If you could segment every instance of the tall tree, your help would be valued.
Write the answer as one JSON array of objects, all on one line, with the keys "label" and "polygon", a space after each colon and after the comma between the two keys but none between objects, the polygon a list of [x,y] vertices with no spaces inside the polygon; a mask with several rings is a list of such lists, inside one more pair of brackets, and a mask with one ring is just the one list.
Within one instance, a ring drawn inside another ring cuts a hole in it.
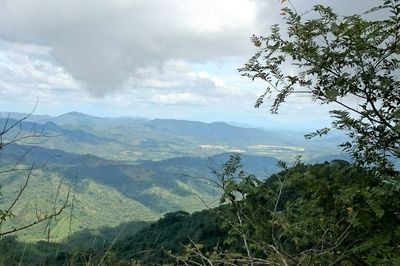
[{"label": "tall tree", "polygon": [[[253,36],[252,41],[260,50],[239,70],[244,76],[265,81],[268,85],[264,94],[259,97],[255,105],[257,107],[262,105],[266,96],[275,95],[270,111],[276,114],[280,106],[291,95],[297,93],[309,93],[315,101],[325,104],[335,104],[330,113],[334,120],[332,127],[347,131],[350,141],[342,144],[345,150],[349,151],[358,165],[374,169],[381,174],[387,169],[390,173],[393,167],[390,157],[400,158],[400,69],[400,0],[383,0],[382,4],[360,15],[341,17],[334,12],[332,8],[319,5],[314,6],[312,11],[301,15],[291,8],[282,8],[282,14],[287,26],[283,32],[278,25],[271,26],[271,34],[267,36]],[[325,128],[305,136],[310,137],[327,133],[330,128]]]}]

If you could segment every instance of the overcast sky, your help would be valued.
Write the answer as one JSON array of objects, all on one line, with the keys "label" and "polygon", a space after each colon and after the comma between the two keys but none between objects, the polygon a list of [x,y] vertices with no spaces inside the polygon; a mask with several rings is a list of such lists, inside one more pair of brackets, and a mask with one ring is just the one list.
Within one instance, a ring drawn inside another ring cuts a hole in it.
[{"label": "overcast sky", "polygon": [[[281,22],[280,14],[280,0],[75,0],[0,0],[0,111],[28,112],[39,97],[39,106],[37,112],[55,115],[70,111],[78,111],[101,116],[133,116],[186,119],[208,121],[227,121],[264,127],[285,126],[292,123],[299,127],[315,123],[318,127],[325,123],[326,111],[320,105],[311,103],[308,98],[298,97],[282,107],[280,115],[270,116],[266,106],[260,110],[253,109],[254,102],[264,89],[264,84],[241,77],[236,70],[256,51],[249,41],[252,34],[266,34],[270,25]],[[299,0],[292,2],[298,11],[305,11],[317,3],[332,4],[341,14],[346,15],[366,9],[380,2],[372,0],[347,0],[325,1]]]}]

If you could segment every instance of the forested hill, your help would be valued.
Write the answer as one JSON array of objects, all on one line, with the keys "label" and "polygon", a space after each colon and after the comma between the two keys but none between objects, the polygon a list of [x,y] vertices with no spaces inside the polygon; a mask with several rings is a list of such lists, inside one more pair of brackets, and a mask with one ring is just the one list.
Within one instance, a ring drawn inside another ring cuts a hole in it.
[{"label": "forested hill", "polygon": [[[15,216],[24,218],[9,218],[5,228],[25,223],[34,218],[34,213],[27,210],[34,209],[36,204],[46,210],[50,208],[61,181],[59,200],[68,196],[68,191],[72,190],[76,199],[72,221],[66,213],[53,225],[52,240],[57,241],[78,230],[97,228],[103,226],[115,226],[122,222],[135,221],[155,221],[165,213],[180,210],[191,212],[204,209],[206,205],[215,206],[219,203],[216,199],[221,193],[213,184],[216,178],[212,171],[220,169],[232,153],[241,153],[245,171],[254,174],[263,179],[276,171],[278,158],[292,162],[297,155],[302,155],[304,160],[320,161],[321,156],[329,156],[338,150],[335,146],[343,137],[334,134],[326,141],[305,142],[303,137],[295,132],[257,129],[251,128],[242,128],[224,123],[206,123],[191,121],[160,119],[150,120],[139,118],[102,118],[75,112],[70,112],[57,117],[20,114],[1,114],[0,127],[6,127],[13,124],[18,125],[8,132],[6,141],[12,141],[12,137],[23,138],[18,143],[5,146],[1,151],[2,159],[0,163],[2,169],[10,169],[17,163],[19,168],[29,169],[33,164],[35,169],[28,187],[21,198],[21,204],[15,206]],[[11,171],[0,175],[0,181],[3,186],[3,201],[0,206],[5,206],[12,201],[15,194],[25,181],[27,171]],[[43,225],[23,232],[18,236],[22,239],[33,241],[43,238]],[[17,120],[26,117],[23,121]]]},{"label": "forested hill", "polygon": [[[58,150],[36,147],[10,144],[1,152],[1,169],[9,169],[17,162],[17,169],[28,169],[33,165],[35,169],[32,174],[29,184],[21,199],[21,204],[15,205],[15,219],[10,218],[8,226],[12,226],[27,223],[34,213],[29,213],[29,208],[34,208],[35,203],[45,209],[49,208],[57,190],[58,182],[62,183],[60,197],[65,199],[68,190],[72,190],[76,199],[72,222],[72,233],[86,228],[92,229],[104,226],[115,226],[122,222],[135,221],[154,221],[167,212],[182,210],[190,212],[206,208],[206,203],[213,207],[218,203],[217,199],[222,191],[212,183],[217,180],[211,169],[218,170],[229,157],[229,153],[212,156],[208,158],[192,157],[182,157],[158,161],[138,161],[130,163],[108,160],[92,155],[82,155]],[[242,160],[246,165],[246,171],[256,173],[265,178],[277,170],[277,160],[271,157],[244,155]],[[1,174],[0,179],[1,184],[8,189],[3,192],[4,206],[15,197],[15,193],[25,181],[27,171],[14,171],[9,174]],[[69,233],[69,213],[64,213],[54,227],[54,240],[58,241],[66,237]],[[31,231],[24,231],[20,237],[31,240],[44,238],[41,226]]]},{"label": "forested hill", "polygon": [[[216,208],[190,214],[182,211],[167,214],[161,219],[149,225],[132,223],[115,228],[104,228],[100,231],[77,233],[61,244],[45,243],[24,245],[11,238],[5,238],[0,243],[3,252],[0,259],[5,265],[11,265],[17,261],[34,264],[41,261],[47,265],[62,265],[66,262],[76,265],[86,264],[89,259],[92,266],[101,263],[116,265],[158,265],[168,263],[181,263],[200,262],[205,258],[214,263],[223,262],[239,265],[248,259],[243,240],[243,236],[251,243],[250,250],[257,260],[264,263],[279,260],[279,256],[272,252],[265,253],[278,238],[281,252],[296,261],[305,258],[314,262],[336,260],[341,265],[364,265],[371,262],[375,265],[396,265],[399,257],[397,223],[399,193],[393,190],[390,195],[378,193],[384,189],[372,176],[342,160],[310,166],[301,164],[274,175],[260,183],[251,185],[251,190],[246,191],[246,199]],[[244,215],[241,221],[247,230],[244,235],[238,234],[241,227],[236,215]],[[231,161],[234,168],[236,173],[241,172],[241,167]],[[244,186],[239,182],[233,191],[239,192]],[[354,215],[362,215],[363,219],[354,220]],[[354,249],[348,250],[348,245],[354,245]],[[335,252],[329,252],[329,248],[335,248]],[[371,190],[362,190],[366,185]],[[382,207],[388,211],[381,213]],[[282,188],[282,179],[286,181]],[[321,243],[315,241],[320,238]]]}]

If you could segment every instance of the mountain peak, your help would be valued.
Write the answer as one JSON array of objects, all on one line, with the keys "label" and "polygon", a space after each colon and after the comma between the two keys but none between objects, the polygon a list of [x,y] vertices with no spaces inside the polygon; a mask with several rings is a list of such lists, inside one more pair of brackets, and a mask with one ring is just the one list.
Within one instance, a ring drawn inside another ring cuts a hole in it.
[{"label": "mountain peak", "polygon": [[[70,111],[72,112],[65,113],[59,116],[68,116],[81,117],[86,116],[84,117],[90,116],[90,115],[83,113],[75,111]],[[93,117],[92,115],[91,117]]]}]

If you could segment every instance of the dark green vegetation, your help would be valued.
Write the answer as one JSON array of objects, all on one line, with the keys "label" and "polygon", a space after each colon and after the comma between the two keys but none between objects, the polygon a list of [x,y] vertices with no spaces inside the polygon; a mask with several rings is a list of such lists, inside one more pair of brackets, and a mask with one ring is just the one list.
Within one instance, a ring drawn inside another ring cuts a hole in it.
[{"label": "dark green vegetation", "polygon": [[117,258],[127,261],[137,261],[146,264],[154,264],[171,263],[175,260],[171,255],[184,253],[187,245],[191,243],[202,243],[207,251],[212,251],[213,247],[219,246],[221,247],[228,247],[223,243],[227,236],[226,231],[221,228],[223,220],[219,213],[218,209],[213,209],[194,213],[191,215],[185,212],[168,213],[163,218],[156,222],[132,235],[118,241],[113,249]]},{"label": "dark green vegetation", "polygon": [[98,263],[120,265],[129,265],[133,262],[140,262],[146,265],[160,264],[175,261],[165,251],[175,254],[185,252],[184,244],[190,244],[189,235],[194,242],[202,242],[211,248],[223,242],[227,235],[220,227],[222,220],[215,210],[206,210],[191,215],[183,211],[166,214],[164,218],[146,227],[141,223],[127,223],[115,228],[104,228],[94,233],[87,230],[73,235],[67,240],[61,243],[50,243],[43,241],[36,244],[29,244],[18,242],[14,237],[7,237],[0,241],[2,253],[0,257],[0,265],[14,265],[20,263],[34,265],[64,265],[68,263],[72,265],[98,265]]},{"label": "dark green vegetation", "polygon": [[[3,261],[7,266],[17,263],[22,259],[26,263],[39,263],[41,259],[46,264],[63,266],[66,260],[75,265],[84,265],[89,262],[95,265],[101,262],[105,264],[128,265],[135,262],[147,265],[174,263],[177,259],[193,265],[193,261],[201,263],[202,255],[218,266],[228,262],[236,264],[249,264],[246,247],[243,242],[246,238],[249,251],[254,262],[282,264],[284,260],[289,265],[316,265],[334,263],[334,265],[398,265],[400,254],[400,206],[400,191],[389,184],[378,181],[374,176],[343,161],[313,165],[298,164],[263,181],[258,180],[254,176],[241,173],[241,160],[234,156],[226,163],[224,170],[228,187],[220,202],[231,202],[218,208],[195,213],[191,215],[185,212],[170,213],[158,221],[148,226],[132,223],[115,229],[105,228],[95,233],[88,231],[77,233],[63,243],[53,244],[44,242],[34,245],[17,242],[12,238],[5,238],[0,243],[4,252]],[[239,224],[238,213],[243,218]]]},{"label": "dark green vegetation", "polygon": [[378,178],[372,173],[339,160],[319,165],[306,165],[299,163],[278,174],[274,174],[264,182],[251,175],[242,174],[240,159],[232,157],[226,165],[224,174],[226,185],[225,193],[222,198],[222,202],[229,203],[230,210],[225,213],[231,242],[244,244],[238,258],[232,259],[229,253],[220,252],[219,259],[239,261],[271,263],[293,265],[398,265],[400,253],[400,192],[399,188]]},{"label": "dark green vegetation", "polygon": [[[255,104],[259,107],[272,88],[279,91],[270,110],[275,113],[289,95],[296,92],[307,93],[322,104],[335,103],[343,108],[330,111],[335,120],[332,127],[345,131],[350,140],[341,145],[351,156],[353,163],[340,160],[307,166],[297,160],[290,168],[284,161],[279,163],[283,171],[273,174],[268,178],[261,178],[256,175],[275,171],[273,167],[260,172],[259,157],[233,155],[212,157],[211,169],[198,167],[199,158],[185,157],[155,162],[128,160],[122,163],[107,160],[104,152],[100,156],[72,154],[41,148],[31,151],[20,160],[12,152],[28,147],[8,145],[9,151],[4,153],[4,162],[16,160],[24,166],[31,155],[40,162],[41,154],[52,154],[54,158],[45,165],[53,175],[61,175],[71,182],[71,173],[76,170],[83,175],[84,187],[99,186],[110,188],[156,214],[168,211],[170,206],[183,209],[188,206],[188,196],[194,192],[204,198],[216,196],[220,188],[219,207],[192,214],[182,211],[165,214],[163,218],[149,225],[142,223],[131,223],[114,228],[104,228],[75,234],[61,243],[42,242],[27,245],[8,236],[1,241],[3,264],[100,265],[152,265],[156,264],[205,265],[400,265],[400,174],[395,165],[399,160],[400,121],[399,110],[400,98],[399,65],[400,4],[398,0],[384,0],[381,5],[367,12],[389,17],[379,20],[365,19],[366,14],[341,18],[329,8],[318,5],[313,8],[310,19],[288,8],[282,9],[288,32],[282,33],[278,26],[273,26],[271,36],[253,37],[253,43],[260,49],[240,71],[246,76],[267,82],[271,87]],[[136,129],[147,137],[132,144],[155,152],[168,147],[170,152],[162,154],[158,159],[182,153],[180,144],[188,145],[186,152],[194,152],[190,145],[203,149],[237,150],[273,147],[280,150],[303,151],[299,147],[281,138],[252,129],[255,138],[250,140],[249,131],[220,123],[200,124],[182,121],[149,121],[137,120]],[[133,140],[119,131],[121,119],[111,126],[109,136],[99,133],[109,120],[72,113],[53,119],[58,125],[49,121],[42,122],[54,132],[64,130],[71,140],[77,138],[88,144],[96,134],[95,144],[119,142],[122,146]],[[264,133],[270,136],[274,145],[257,142]],[[19,178],[15,168],[4,182],[11,183]],[[329,129],[324,128],[306,136],[311,137],[328,134]],[[156,136],[161,131],[166,137],[166,146],[161,145]],[[286,73],[286,63],[292,64],[298,74]],[[1,213],[2,223],[12,220],[12,215]],[[88,125],[83,130],[74,127],[77,120]],[[35,131],[32,123],[20,132]],[[357,101],[349,104],[346,97],[356,97]],[[190,174],[206,177],[188,180]],[[79,194],[81,187],[78,182],[74,192]],[[57,189],[57,195],[66,194],[63,189]],[[245,169],[246,165],[255,168],[255,176],[249,168]],[[50,182],[49,174],[39,173]],[[211,170],[212,175],[208,177],[204,170]],[[207,182],[218,187],[209,189]],[[129,126],[123,126],[123,132],[129,131]],[[65,159],[57,160],[56,152]],[[60,197],[55,196],[54,206]],[[30,198],[20,200],[28,203]],[[217,166],[225,160],[221,168]]]},{"label": "dark green vegetation", "polygon": [[[121,238],[126,234],[133,234],[148,224],[144,222],[129,222],[113,228],[105,227],[95,231],[84,230],[76,234],[71,235],[68,240],[61,243],[54,243],[46,241],[41,241],[34,243],[21,242],[17,240],[15,236],[6,236],[0,242],[0,248],[1,252],[0,261],[0,265],[15,265],[19,264],[26,265],[88,265],[98,264],[101,260],[107,265],[110,259],[103,255],[110,247],[116,238]],[[90,264],[92,259],[94,263]]]}]

